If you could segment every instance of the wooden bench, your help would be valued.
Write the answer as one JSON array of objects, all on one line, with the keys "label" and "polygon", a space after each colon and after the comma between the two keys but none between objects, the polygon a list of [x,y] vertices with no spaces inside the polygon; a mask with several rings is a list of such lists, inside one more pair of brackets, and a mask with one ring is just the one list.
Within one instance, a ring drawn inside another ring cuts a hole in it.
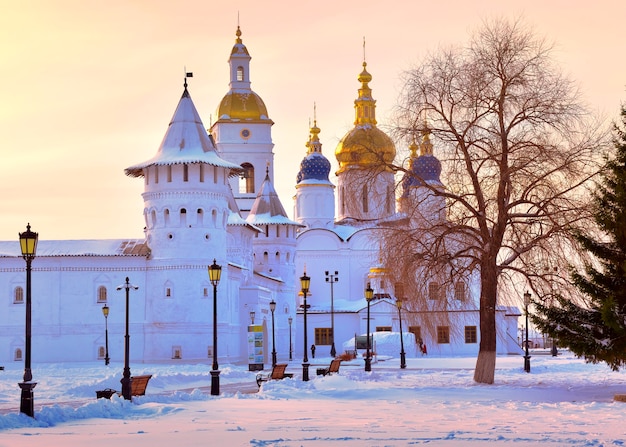
[{"label": "wooden bench", "polygon": [[[141,396],[145,395],[146,390],[148,383],[152,376],[153,375],[143,375],[139,376],[131,376],[131,396]],[[104,389],[106,390],[96,391],[97,398],[105,398],[110,399],[113,394],[117,394],[118,396],[122,396],[122,393],[112,389]]]},{"label": "wooden bench", "polygon": [[321,375],[326,376],[326,375],[339,372],[340,365],[342,360],[340,359],[333,359],[330,364],[328,368],[318,368],[317,371],[317,375]]},{"label": "wooden bench", "polygon": [[141,396],[145,395],[146,390],[148,383],[152,376],[153,375],[143,375],[139,376],[131,376],[131,396]]},{"label": "wooden bench", "polygon": [[277,364],[272,368],[272,372],[267,374],[263,374],[261,373],[257,374],[256,379],[257,385],[260,387],[263,382],[271,380],[277,380],[294,377],[292,373],[286,373],[285,371],[288,364]]}]

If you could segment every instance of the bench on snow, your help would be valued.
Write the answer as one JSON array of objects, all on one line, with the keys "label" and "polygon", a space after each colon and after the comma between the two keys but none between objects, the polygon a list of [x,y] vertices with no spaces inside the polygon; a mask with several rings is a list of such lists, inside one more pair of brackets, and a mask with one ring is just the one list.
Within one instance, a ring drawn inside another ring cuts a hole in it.
[{"label": "bench on snow", "polygon": [[318,368],[317,371],[317,375],[321,375],[325,376],[334,373],[338,373],[339,371],[340,365],[342,360],[340,359],[333,359],[330,364],[329,367],[325,368]]},{"label": "bench on snow", "polygon": [[263,382],[271,380],[277,380],[294,377],[292,373],[286,373],[285,371],[288,364],[277,364],[272,368],[272,372],[267,374],[263,374],[261,373],[257,374],[256,379],[257,385],[260,387]]}]

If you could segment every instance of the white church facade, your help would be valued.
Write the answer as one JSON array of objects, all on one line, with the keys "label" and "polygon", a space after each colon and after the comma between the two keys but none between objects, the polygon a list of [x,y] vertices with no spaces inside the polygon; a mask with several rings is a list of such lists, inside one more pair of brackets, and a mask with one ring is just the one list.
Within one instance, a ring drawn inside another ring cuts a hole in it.
[{"label": "white church facade", "polygon": [[[215,261],[223,269],[217,289],[217,320],[219,363],[271,363],[271,352],[274,347],[279,360],[301,360],[304,350],[315,344],[318,356],[328,357],[334,341],[337,355],[353,348],[356,336],[367,332],[367,306],[363,290],[370,284],[377,298],[370,303],[370,331],[380,333],[399,332],[401,316],[407,356],[417,355],[418,339],[427,345],[430,354],[476,355],[480,340],[476,286],[464,289],[462,299],[456,296],[448,327],[426,330],[433,309],[398,313],[394,286],[385,280],[385,270],[380,264],[380,223],[399,218],[396,199],[397,181],[393,172],[379,167],[375,160],[392,161],[397,153],[393,141],[376,126],[375,104],[369,84],[372,78],[364,62],[355,107],[355,125],[334,150],[339,166],[336,186],[329,179],[330,163],[323,153],[316,121],[311,129],[306,153],[296,177],[293,218],[289,218],[272,184],[275,172],[271,120],[263,100],[251,89],[249,54],[239,31],[229,59],[230,77],[229,90],[218,106],[217,119],[207,131],[198,113],[186,84],[156,156],[125,169],[126,175],[143,180],[145,238],[112,240],[45,240],[45,230],[30,224],[42,234],[32,266],[32,357],[35,362],[92,361],[105,358],[105,323],[108,330],[108,354],[113,361],[124,360],[125,290],[117,290],[128,279],[137,289],[129,290],[130,361],[210,362],[213,352],[213,288],[206,268]],[[4,299],[0,301],[0,364],[23,361],[26,273],[18,240],[0,242],[0,289]],[[518,309],[498,307],[498,353],[519,353],[517,334]],[[304,321],[299,278],[305,273],[312,279],[307,298],[307,347],[303,343]],[[422,154],[411,157],[415,166],[438,166],[426,137],[421,144]],[[261,333],[261,350],[250,349],[249,330]],[[365,170],[371,175],[365,186],[355,180]],[[438,182],[440,170],[424,172]],[[420,194],[416,189],[405,187],[404,194]],[[367,140],[374,155],[361,149]],[[102,310],[105,305],[110,310],[105,322]],[[272,329],[276,345],[272,346]]]}]

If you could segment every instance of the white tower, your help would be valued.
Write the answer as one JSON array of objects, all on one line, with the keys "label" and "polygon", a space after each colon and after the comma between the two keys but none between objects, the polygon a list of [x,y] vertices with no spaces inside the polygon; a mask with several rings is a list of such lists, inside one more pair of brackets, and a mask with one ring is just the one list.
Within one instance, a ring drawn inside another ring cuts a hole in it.
[{"label": "white tower", "polygon": [[252,208],[246,220],[250,224],[262,230],[253,241],[254,257],[254,270],[265,275],[280,278],[291,288],[295,283],[295,265],[297,229],[302,226],[297,222],[290,220],[287,216],[270,179],[268,167],[266,175]]},{"label": "white tower", "polygon": [[306,144],[307,154],[300,164],[300,170],[297,175],[296,194],[294,198],[294,217],[296,221],[310,228],[330,228],[334,227],[335,207],[334,186],[330,181],[328,177],[331,167],[330,162],[322,153],[322,145],[317,135],[321,132],[314,119],[314,125],[310,129],[310,136]]},{"label": "white tower", "polygon": [[273,177],[273,144],[271,134],[272,121],[269,117],[264,101],[250,87],[250,56],[246,47],[242,42],[239,26],[236,33],[237,38],[229,59],[230,75],[229,91],[222,100],[217,111],[217,120],[210,129],[220,155],[225,159],[243,167],[240,177],[232,177],[230,183],[243,218],[245,218],[250,210],[264,178],[265,168],[269,164],[269,174]]},{"label": "white tower", "polygon": [[[227,235],[227,224],[229,220],[229,200],[233,199],[228,179],[231,174],[239,172],[239,166],[221,159],[207,133],[190,96],[185,81],[185,89],[156,155],[149,160],[124,170],[128,176],[144,178],[145,186],[143,195],[146,239],[150,250],[146,273],[145,312],[146,323],[144,330],[143,358],[181,358],[205,359],[212,349],[210,336],[212,328],[209,317],[211,311],[207,267],[214,261],[223,266],[222,282],[228,284]],[[227,322],[229,315],[221,315]]]}]

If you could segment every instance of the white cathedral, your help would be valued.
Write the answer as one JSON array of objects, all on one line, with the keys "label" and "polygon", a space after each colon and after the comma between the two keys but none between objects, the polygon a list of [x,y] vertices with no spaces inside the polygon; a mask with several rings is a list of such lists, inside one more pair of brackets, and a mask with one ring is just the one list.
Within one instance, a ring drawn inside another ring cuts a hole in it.
[{"label": "white cathedral", "polygon": [[[217,108],[217,119],[207,132],[186,86],[155,157],[125,169],[126,175],[144,179],[145,238],[113,240],[40,240],[32,266],[32,357],[34,362],[73,362],[103,360],[108,352],[112,361],[124,360],[125,289],[118,290],[128,277],[131,284],[129,313],[130,360],[134,362],[210,362],[213,352],[213,287],[206,268],[215,262],[223,268],[217,288],[217,352],[221,363],[269,364],[274,348],[279,361],[299,361],[314,343],[318,357],[328,357],[334,342],[337,354],[355,350],[355,336],[367,334],[367,303],[364,292],[370,283],[377,299],[370,302],[370,331],[377,334],[400,331],[401,318],[407,356],[417,355],[417,342],[424,341],[431,355],[476,355],[480,340],[476,287],[458,290],[457,296],[440,298],[456,301],[448,325],[426,330],[432,309],[399,313],[393,289],[385,280],[385,270],[380,264],[380,223],[401,214],[402,199],[396,200],[396,180],[393,171],[377,168],[366,185],[355,191],[355,177],[372,167],[374,158],[392,162],[397,154],[393,141],[377,127],[366,62],[360,74],[354,126],[340,142],[334,152],[339,166],[336,186],[329,179],[331,164],[323,154],[316,121],[310,130],[305,156],[296,177],[293,219],[288,216],[273,186],[274,160],[271,120],[263,100],[251,89],[250,56],[238,28],[229,60],[230,88]],[[0,242],[0,290],[4,297],[0,304],[0,364],[24,361],[26,270],[17,240]],[[518,309],[502,306],[497,309],[498,338],[497,353],[520,353],[517,337]],[[423,180],[440,184],[441,168],[427,136],[413,152],[408,166]],[[300,276],[309,275],[306,347]],[[418,183],[405,180],[401,185],[402,198],[424,193]],[[394,346],[388,354],[399,355],[400,345]],[[374,154],[362,150],[365,141]]]}]

